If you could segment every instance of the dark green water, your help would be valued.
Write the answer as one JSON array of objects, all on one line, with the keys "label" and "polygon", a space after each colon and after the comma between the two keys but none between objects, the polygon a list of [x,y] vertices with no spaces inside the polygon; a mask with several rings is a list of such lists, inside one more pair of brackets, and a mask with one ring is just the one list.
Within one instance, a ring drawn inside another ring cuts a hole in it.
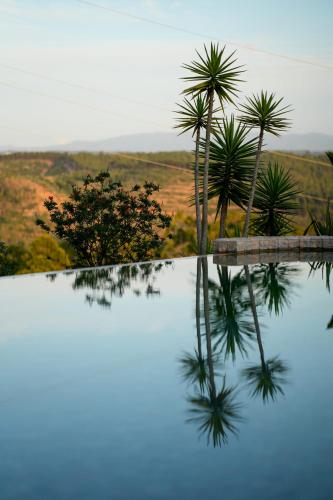
[{"label": "dark green water", "polygon": [[0,280],[1,314],[0,358],[0,499],[66,500],[119,499],[197,499],[256,500],[285,499],[319,500],[333,498],[332,456],[333,452],[333,297],[330,291],[329,264],[312,270],[308,263],[269,264],[244,267],[217,267],[211,258],[198,261],[194,258],[163,263],[67,273],[6,278]]}]

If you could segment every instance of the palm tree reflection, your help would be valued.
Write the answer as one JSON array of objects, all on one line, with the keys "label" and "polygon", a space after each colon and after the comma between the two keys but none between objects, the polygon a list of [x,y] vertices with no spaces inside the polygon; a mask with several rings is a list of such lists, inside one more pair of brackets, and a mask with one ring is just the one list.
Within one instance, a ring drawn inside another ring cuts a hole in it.
[{"label": "palm tree reflection", "polygon": [[260,264],[253,267],[252,277],[256,286],[257,294],[257,299],[263,304],[267,305],[268,310],[271,314],[274,310],[275,315],[281,314],[284,308],[290,306],[290,296],[295,286],[291,277],[299,273],[299,269],[292,264],[284,263],[269,263],[267,264]]},{"label": "palm tree reflection", "polygon": [[[197,424],[200,435],[205,434],[207,438],[207,444],[212,442],[214,447],[227,443],[229,433],[236,434],[237,430],[235,423],[241,419],[240,406],[235,400],[235,387],[227,386],[225,374],[222,378],[221,388],[217,390],[217,374],[216,369],[219,362],[218,357],[213,351],[212,345],[211,330],[209,295],[208,268],[207,258],[198,259],[196,290],[196,319],[198,348],[195,357],[182,358],[183,372],[195,387],[195,395],[187,398],[191,407],[189,411],[192,416],[186,421]],[[201,310],[200,306],[201,290],[201,270],[202,272],[203,305],[206,353],[206,357],[202,355],[201,336]],[[184,371],[184,365],[189,368]]]},{"label": "palm tree reflection", "polygon": [[247,298],[244,294],[246,287],[246,281],[241,271],[232,278],[227,266],[217,266],[219,281],[219,285],[210,279],[208,283],[210,295],[211,313],[212,336],[217,339],[214,348],[224,352],[225,359],[230,355],[235,361],[237,349],[243,357],[247,355],[247,349],[253,337],[255,331],[253,323],[249,317],[249,303]]},{"label": "palm tree reflection", "polygon": [[285,376],[288,370],[287,365],[281,360],[277,356],[267,360],[265,358],[264,349],[262,341],[256,305],[252,285],[251,278],[248,266],[244,266],[253,317],[257,339],[257,342],[260,355],[260,364],[250,366],[244,369],[242,373],[248,384],[251,388],[252,397],[261,396],[264,403],[270,399],[275,400],[278,393],[284,394],[282,387],[286,382]]}]

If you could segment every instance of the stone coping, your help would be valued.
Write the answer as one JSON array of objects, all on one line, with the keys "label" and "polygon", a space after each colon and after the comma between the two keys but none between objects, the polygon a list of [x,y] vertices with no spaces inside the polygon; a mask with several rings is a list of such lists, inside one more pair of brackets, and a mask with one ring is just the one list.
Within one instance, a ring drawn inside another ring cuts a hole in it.
[{"label": "stone coping", "polygon": [[333,236],[292,236],[268,237],[261,237],[235,238],[220,238],[213,241],[213,254],[220,254],[232,255],[245,254],[260,254],[274,252],[305,252],[303,251],[319,252],[333,250]]},{"label": "stone coping", "polygon": [[219,254],[213,255],[213,263],[218,265],[227,266],[234,266],[272,263],[287,262],[329,262],[333,263],[333,251],[287,251],[267,252],[259,253]]}]

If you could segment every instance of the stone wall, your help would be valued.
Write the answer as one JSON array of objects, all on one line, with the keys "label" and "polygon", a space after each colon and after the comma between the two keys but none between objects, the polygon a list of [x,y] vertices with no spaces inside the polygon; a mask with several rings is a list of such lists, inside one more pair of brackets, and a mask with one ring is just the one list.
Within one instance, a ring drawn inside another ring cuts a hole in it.
[{"label": "stone wall", "polygon": [[291,252],[295,253],[304,252],[320,252],[333,250],[333,236],[282,236],[280,237],[260,237],[238,238],[222,238],[218,239],[213,242],[213,253],[230,255],[247,254]]}]

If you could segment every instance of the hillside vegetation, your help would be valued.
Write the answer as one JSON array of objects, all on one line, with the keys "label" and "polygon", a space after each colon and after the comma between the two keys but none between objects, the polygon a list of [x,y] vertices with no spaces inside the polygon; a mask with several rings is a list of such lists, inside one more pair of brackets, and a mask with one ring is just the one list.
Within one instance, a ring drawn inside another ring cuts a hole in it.
[{"label": "hillside vegetation", "polygon": [[[0,187],[0,239],[10,244],[20,242],[29,243],[43,232],[35,225],[36,217],[46,217],[46,212],[43,206],[44,199],[53,194],[58,201],[62,201],[69,192],[72,184],[80,182],[86,174],[96,175],[100,170],[108,168],[114,180],[121,180],[124,185],[142,184],[147,179],[160,185],[160,191],[156,197],[170,215],[177,215],[176,220],[178,227],[184,222],[184,228],[188,226],[187,216],[194,216],[194,208],[189,205],[189,198],[193,192],[191,164],[193,159],[191,152],[161,152],[157,153],[100,154],[86,153],[60,154],[56,153],[18,153],[0,156],[0,169],[2,181]],[[277,160],[290,170],[304,196],[302,200],[302,209],[297,220],[300,233],[308,219],[306,210],[310,209],[318,215],[324,213],[327,197],[333,197],[333,168],[325,155],[313,155],[309,153],[302,156],[280,153],[266,152],[263,161]],[[239,209],[234,208],[229,221],[231,225],[242,219],[243,215]],[[214,213],[214,207],[211,203],[211,218]]]}]

